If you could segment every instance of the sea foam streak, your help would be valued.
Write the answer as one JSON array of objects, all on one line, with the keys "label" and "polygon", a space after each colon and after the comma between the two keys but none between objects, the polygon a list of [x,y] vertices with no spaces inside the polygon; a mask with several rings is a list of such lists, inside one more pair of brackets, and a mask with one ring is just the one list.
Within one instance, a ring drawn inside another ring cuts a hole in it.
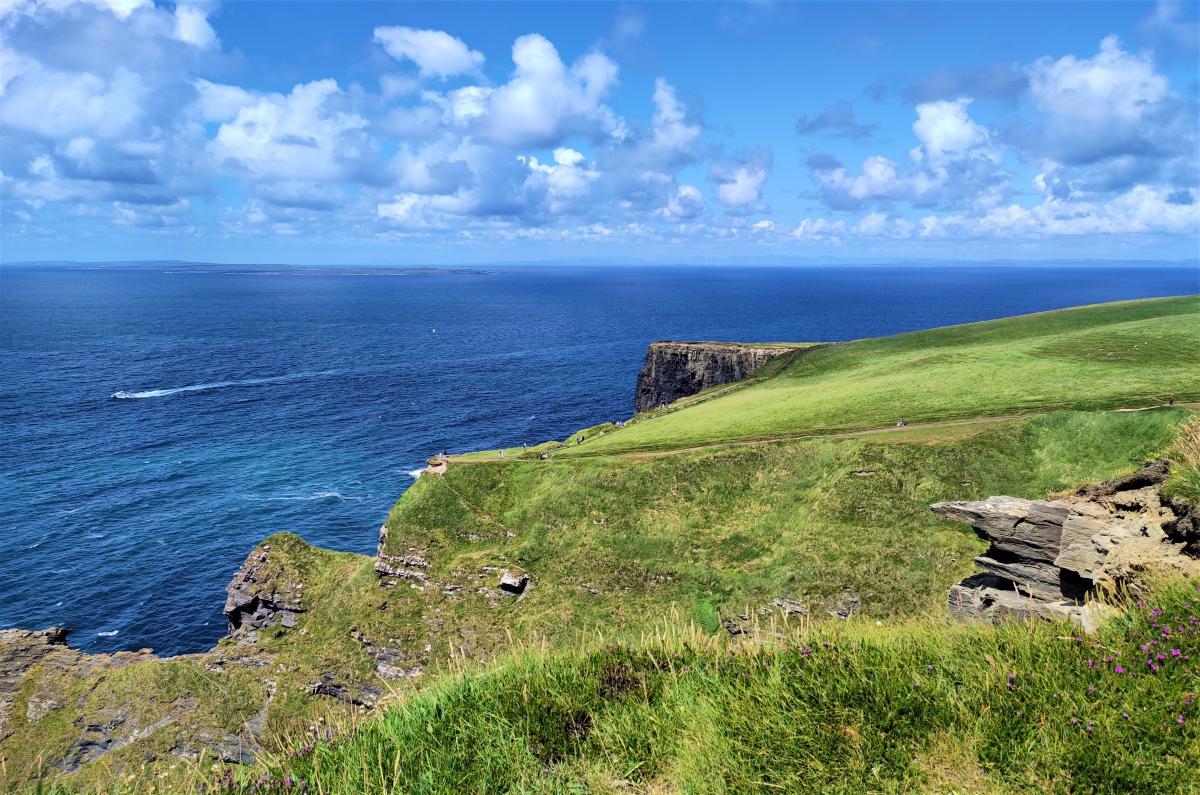
[{"label": "sea foam streak", "polygon": [[117,399],[141,399],[168,396],[181,393],[205,391],[228,387],[249,386],[281,383],[333,374],[333,370],[320,372],[300,373],[256,379],[234,380],[207,383],[171,388],[167,388],[138,391],[127,391],[123,390],[112,393],[110,398]]},{"label": "sea foam streak", "polygon": [[358,502],[362,497],[347,496],[335,490],[323,490],[307,495],[298,496],[282,495],[270,495],[266,496],[254,495],[244,495],[245,499],[256,501],[310,501],[328,499],[333,498],[338,500]]}]

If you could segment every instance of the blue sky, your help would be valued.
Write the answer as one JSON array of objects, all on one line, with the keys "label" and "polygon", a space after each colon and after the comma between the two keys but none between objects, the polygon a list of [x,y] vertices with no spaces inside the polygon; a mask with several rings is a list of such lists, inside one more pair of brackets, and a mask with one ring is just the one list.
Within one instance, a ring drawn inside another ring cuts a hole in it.
[{"label": "blue sky", "polygon": [[149,0],[0,0],[0,227],[4,260],[169,258],[233,262],[426,264],[507,261],[691,261],[1106,258],[1195,258],[1200,237],[1200,165],[1197,153],[1197,5],[1177,3],[771,3],[703,4],[259,2],[157,4]]}]

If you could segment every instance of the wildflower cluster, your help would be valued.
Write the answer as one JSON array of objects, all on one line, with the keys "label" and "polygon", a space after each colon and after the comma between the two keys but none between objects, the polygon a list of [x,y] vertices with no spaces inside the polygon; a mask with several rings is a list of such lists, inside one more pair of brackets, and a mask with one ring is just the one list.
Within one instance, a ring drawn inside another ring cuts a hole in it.
[{"label": "wildflower cluster", "polygon": [[[1134,720],[1129,708],[1124,708],[1121,683],[1128,679],[1162,678],[1165,693],[1178,692],[1174,683],[1197,681],[1200,668],[1200,601],[1193,599],[1170,611],[1141,602],[1130,612],[1128,628],[1115,648],[1111,640],[1089,640],[1076,636],[1073,641],[1086,684],[1084,703],[1090,710],[1103,704],[1119,708],[1120,723]],[[1163,706],[1166,712],[1153,719],[1161,726],[1184,725],[1195,713],[1196,693],[1188,692],[1180,698],[1174,695]],[[1083,727],[1090,734],[1098,723],[1089,719]],[[1072,725],[1084,724],[1083,720],[1073,717]],[[1095,651],[1109,652],[1102,656]]]}]

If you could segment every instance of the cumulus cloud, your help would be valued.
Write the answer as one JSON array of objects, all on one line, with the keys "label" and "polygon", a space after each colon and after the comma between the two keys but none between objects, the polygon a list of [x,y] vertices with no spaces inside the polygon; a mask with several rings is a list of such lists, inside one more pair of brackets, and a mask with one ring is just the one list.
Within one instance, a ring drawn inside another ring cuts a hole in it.
[{"label": "cumulus cloud", "polygon": [[916,107],[917,119],[911,127],[924,148],[922,155],[932,161],[952,160],[961,157],[976,148],[986,145],[989,139],[988,131],[968,117],[967,109],[972,100],[960,98],[954,101],[938,101],[920,104]]},{"label": "cumulus cloud", "polygon": [[[495,241],[629,241],[670,243],[741,239],[747,246],[947,238],[1037,239],[1057,235],[1159,234],[1196,235],[1200,202],[1193,99],[1175,93],[1148,53],[1128,53],[1116,38],[1106,39],[1093,56],[1054,55],[1027,64],[986,67],[958,78],[935,75],[907,94],[914,102],[908,151],[879,150],[847,166],[829,154],[812,154],[806,161],[830,216],[806,208],[807,219],[768,217],[767,191],[791,190],[771,179],[772,155],[766,148],[726,157],[666,75],[626,88],[649,99],[648,115],[623,118],[611,105],[619,77],[617,62],[598,47],[617,47],[615,33],[589,51],[564,54],[536,32],[513,41],[511,73],[484,75],[485,57],[450,32],[391,26],[375,29],[380,74],[347,86],[318,73],[279,92],[236,83],[208,3],[161,4],[134,0],[0,0],[0,214],[10,231],[37,233],[40,218],[74,219],[144,234],[190,235],[215,229],[241,234],[426,236]],[[798,118],[797,133],[863,141],[875,130],[846,101]],[[1162,3],[1144,27],[1159,38],[1190,24],[1178,6]],[[973,98],[1005,99],[1026,91],[1032,102],[993,121],[997,105],[974,105]],[[711,186],[702,190],[694,175],[707,173]],[[226,200],[230,181],[242,198]]]},{"label": "cumulus cloud", "polygon": [[683,184],[678,187],[667,203],[660,211],[661,216],[674,220],[686,220],[695,218],[701,215],[705,209],[702,193],[695,185]]},{"label": "cumulus cloud", "polygon": [[140,76],[123,67],[118,67],[110,77],[103,77],[89,72],[75,73],[45,68],[35,63],[27,67],[9,83],[4,94],[3,120],[6,127],[37,134],[45,138],[54,139],[86,133],[101,138],[115,138],[126,134],[136,127],[142,110],[142,102],[149,90]]},{"label": "cumulus cloud", "polygon": [[829,156],[810,158],[809,163],[827,205],[834,209],[853,209],[870,202],[903,201],[924,205],[953,200],[983,201],[1007,178],[1001,166],[1001,154],[989,130],[970,118],[968,111],[971,100],[963,98],[952,101],[941,100],[918,105],[912,129],[920,144],[909,151],[910,164],[902,165],[883,155],[871,155],[864,160],[859,173],[853,173]]},{"label": "cumulus cloud", "polygon": [[995,208],[977,217],[959,215],[927,216],[921,219],[921,237],[993,236],[1006,238],[1095,235],[1123,235],[1153,233],[1200,235],[1200,204],[1173,202],[1171,191],[1165,188],[1141,185],[1103,201],[1074,201],[1051,197],[1030,208],[1014,204]]},{"label": "cumulus cloud", "polygon": [[826,218],[806,218],[800,221],[798,225],[791,230],[791,237],[801,240],[826,243],[835,243],[839,242],[846,229],[845,223],[840,220],[831,221]]},{"label": "cumulus cloud", "polygon": [[772,156],[770,150],[760,149],[743,158],[713,164],[710,170],[710,178],[716,186],[716,194],[719,201],[727,207],[738,208],[758,203],[764,186],[772,167]]},{"label": "cumulus cloud", "polygon": [[541,163],[536,156],[517,156],[520,161],[528,166],[531,172],[526,180],[526,187],[532,190],[545,193],[548,212],[554,213],[566,212],[580,199],[587,195],[592,185],[600,176],[600,172],[588,165],[583,154],[571,148],[559,147],[553,151],[553,163]]},{"label": "cumulus cloud", "polygon": [[198,97],[193,106],[204,122],[224,122],[233,119],[243,107],[256,101],[253,93],[237,86],[220,84],[199,78],[194,84]]},{"label": "cumulus cloud", "polygon": [[174,34],[177,39],[186,43],[202,49],[210,49],[219,45],[219,39],[208,21],[206,11],[201,7],[180,2],[175,9],[175,23]]},{"label": "cumulus cloud", "polygon": [[460,39],[440,30],[417,29],[399,26],[383,26],[374,28],[374,41],[382,46],[388,54],[399,61],[412,61],[422,75],[445,78],[478,72],[484,62],[484,56],[479,52],[471,49]]},{"label": "cumulus cloud", "polygon": [[515,68],[512,79],[489,93],[485,132],[495,139],[509,145],[554,145],[572,133],[597,135],[601,131],[611,133],[616,129],[615,115],[601,101],[617,83],[618,66],[600,52],[587,53],[567,68],[551,41],[536,33],[517,38],[512,47],[512,57]]},{"label": "cumulus cloud", "polygon": [[255,97],[238,108],[233,118],[221,124],[207,149],[213,161],[226,171],[242,177],[255,194],[274,205],[327,211],[338,206],[345,194],[341,182],[376,183],[383,177],[374,169],[375,144],[366,133],[367,120],[345,106],[345,96],[334,80],[327,79],[296,85],[289,94],[268,94]]},{"label": "cumulus cloud", "polygon": [[1168,79],[1156,71],[1149,55],[1136,55],[1124,51],[1118,38],[1110,36],[1101,41],[1099,51],[1093,58],[1078,58],[1070,54],[1056,60],[1044,56],[1027,67],[1032,98],[1046,120],[1045,132],[1038,137],[1056,158],[1067,163],[1086,164],[1121,155],[1152,155],[1178,144],[1175,140],[1165,141],[1177,109],[1171,101]]}]

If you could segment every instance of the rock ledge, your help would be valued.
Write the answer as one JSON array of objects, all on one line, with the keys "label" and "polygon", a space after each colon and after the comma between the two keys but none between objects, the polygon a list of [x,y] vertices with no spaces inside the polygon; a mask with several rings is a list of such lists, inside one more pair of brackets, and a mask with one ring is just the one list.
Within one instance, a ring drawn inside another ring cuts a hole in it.
[{"label": "rock ledge", "polygon": [[1168,477],[1168,462],[1157,460],[1126,476],[1084,488],[1071,495],[1053,500],[1030,500],[997,495],[981,501],[943,502],[930,506],[935,513],[971,525],[979,537],[991,543],[989,549],[975,561],[985,570],[954,585],[948,595],[949,611],[958,617],[991,620],[1013,617],[1067,618],[1090,629],[1110,610],[1095,598],[1143,588],[1145,576],[1160,572],[1200,578],[1200,543],[1196,537],[1198,514],[1191,506],[1164,499],[1160,485]]}]

